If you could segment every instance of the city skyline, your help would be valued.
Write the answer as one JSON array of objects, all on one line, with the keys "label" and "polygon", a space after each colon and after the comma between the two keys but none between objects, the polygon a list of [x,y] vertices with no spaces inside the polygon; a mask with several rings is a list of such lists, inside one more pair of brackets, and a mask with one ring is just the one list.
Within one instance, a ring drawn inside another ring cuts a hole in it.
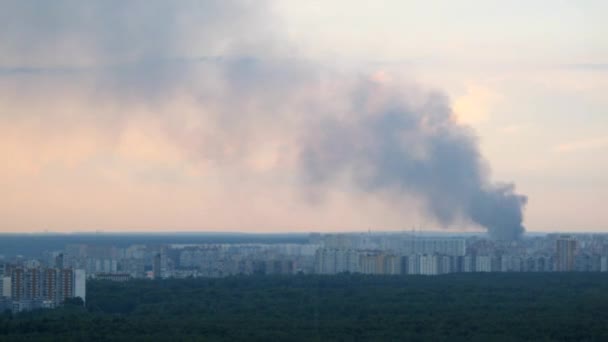
[{"label": "city skyline", "polygon": [[151,235],[142,234],[94,236],[78,235],[14,235],[9,237],[12,241],[0,241],[0,310],[15,313],[43,309],[60,309],[65,306],[87,305],[87,287],[93,289],[102,282],[139,283],[190,282],[207,278],[218,278],[266,277],[271,280],[276,276],[301,279],[305,277],[357,276],[361,275],[387,277],[448,276],[455,273],[471,275],[485,273],[522,274],[541,273],[546,276],[555,272],[574,273],[589,275],[608,272],[608,234],[549,234],[523,237],[518,240],[497,240],[473,234],[432,234],[359,232],[355,233],[313,233],[291,236],[278,234],[267,236],[251,234],[193,234],[181,236],[175,234]]},{"label": "city skyline", "polygon": [[[535,4],[467,1],[457,5],[445,2],[363,1],[185,1],[77,2],[65,0],[44,4],[28,1],[4,1],[0,6],[0,21],[7,24],[0,34],[0,151],[6,161],[0,169],[0,233],[61,232],[282,232],[401,231],[417,227],[448,232],[484,230],[479,225],[491,226],[474,201],[503,203],[507,209],[489,211],[509,214],[515,237],[522,222],[528,232],[599,232],[608,230],[608,212],[601,209],[608,200],[608,101],[604,95],[608,82],[608,25],[602,18],[608,7],[602,0],[579,3],[539,1]],[[461,147],[440,155],[428,174],[416,169],[407,177],[396,173],[433,155],[436,142]],[[386,114],[394,105],[393,97],[399,97],[399,110],[416,112],[396,118]],[[406,167],[389,159],[396,155],[409,158]],[[445,167],[452,165],[465,173],[457,177]],[[450,134],[457,136],[449,144],[437,139]],[[395,126],[406,134],[393,137]],[[419,119],[412,130],[407,119]],[[433,133],[447,126],[446,134]]]}]

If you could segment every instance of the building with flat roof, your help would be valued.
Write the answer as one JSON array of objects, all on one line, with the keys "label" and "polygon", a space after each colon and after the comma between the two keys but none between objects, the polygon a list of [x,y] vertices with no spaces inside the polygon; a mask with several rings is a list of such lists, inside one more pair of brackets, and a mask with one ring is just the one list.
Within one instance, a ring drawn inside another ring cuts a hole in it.
[{"label": "building with flat roof", "polygon": [[576,239],[571,236],[567,235],[561,235],[556,240],[556,271],[573,271],[575,267],[575,256],[577,245]]},{"label": "building with flat roof", "polygon": [[11,268],[10,274],[8,274],[2,278],[2,296],[11,300],[13,311],[20,311],[38,308],[49,308],[61,305],[69,298],[80,297],[84,302],[86,299],[86,274],[84,270],[67,268],[63,269],[37,267],[33,268],[19,266]]}]

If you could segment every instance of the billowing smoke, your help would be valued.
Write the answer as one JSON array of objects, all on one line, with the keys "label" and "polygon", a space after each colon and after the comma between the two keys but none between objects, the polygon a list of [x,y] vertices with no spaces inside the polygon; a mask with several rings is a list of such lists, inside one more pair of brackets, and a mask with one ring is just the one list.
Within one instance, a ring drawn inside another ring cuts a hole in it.
[{"label": "billowing smoke", "polygon": [[[88,122],[98,119],[98,125],[127,121],[135,108],[147,107],[163,122],[168,135],[191,158],[199,158],[226,167],[239,169],[239,174],[255,182],[261,179],[289,179],[290,186],[302,193],[314,192],[321,197],[325,190],[348,184],[360,194],[379,197],[388,202],[405,195],[413,195],[422,200],[427,212],[443,226],[472,223],[486,228],[491,236],[500,239],[516,239],[524,230],[522,222],[526,197],[516,194],[512,184],[493,184],[473,132],[455,121],[448,99],[439,93],[422,91],[399,82],[335,71],[320,62],[303,61],[293,57],[294,52],[281,36],[265,2],[228,0],[186,1],[76,1],[66,0],[47,2],[20,0],[3,2],[0,8],[0,18],[5,25],[0,35],[0,86],[33,101],[45,94],[68,101],[86,90],[92,104],[117,104],[116,116],[82,119]],[[184,97],[196,105],[196,114],[161,109]],[[271,146],[274,161],[252,171],[249,162]],[[63,121],[50,117],[45,119],[50,123]],[[112,124],[110,130],[116,131],[120,125]],[[284,174],[297,175],[295,181]]]},{"label": "billowing smoke", "polygon": [[468,220],[486,228],[492,237],[499,239],[515,239],[523,233],[522,213],[527,197],[515,194],[513,184],[492,184],[489,179],[489,173],[478,150],[477,142],[470,129],[455,122],[446,98],[437,94],[427,94],[419,105],[413,105],[403,99],[407,96],[394,89],[383,89],[381,84],[365,83],[352,94],[352,110],[341,118],[321,121],[303,145],[302,158],[303,175],[313,184],[330,184],[343,173],[350,174],[349,179],[362,189],[369,192],[387,191],[396,194],[413,192],[424,200],[431,214],[446,226],[464,220]]}]

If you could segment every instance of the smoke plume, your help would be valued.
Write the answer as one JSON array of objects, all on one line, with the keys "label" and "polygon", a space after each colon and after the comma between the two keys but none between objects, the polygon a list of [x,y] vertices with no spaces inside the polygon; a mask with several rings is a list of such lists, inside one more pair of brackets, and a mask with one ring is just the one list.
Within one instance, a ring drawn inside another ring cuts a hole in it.
[{"label": "smoke plume", "polygon": [[[516,193],[514,185],[493,183],[473,131],[455,120],[448,99],[439,93],[421,90],[406,83],[335,71],[320,62],[300,60],[279,32],[280,27],[265,2],[224,0],[194,1],[63,1],[43,2],[21,0],[2,2],[0,19],[5,24],[0,36],[0,86],[33,101],[54,98],[85,98],[94,104],[115,105],[118,109],[113,117],[85,118],[100,127],[112,122],[108,130],[116,131],[133,115],[129,109],[146,107],[163,125],[167,135],[191,158],[204,160],[226,168],[238,169],[240,177],[250,178],[251,182],[279,179],[302,193],[314,192],[319,199],[326,190],[345,185],[361,194],[382,198],[389,203],[400,196],[413,195],[422,200],[427,213],[443,226],[472,223],[486,228],[489,234],[498,239],[515,239],[525,231],[522,222],[526,197]],[[194,104],[195,113],[165,108],[185,96]],[[48,113],[49,128],[62,129],[57,118]],[[272,151],[271,162],[258,163],[260,155],[266,156]],[[257,160],[253,169],[250,160]]]}]

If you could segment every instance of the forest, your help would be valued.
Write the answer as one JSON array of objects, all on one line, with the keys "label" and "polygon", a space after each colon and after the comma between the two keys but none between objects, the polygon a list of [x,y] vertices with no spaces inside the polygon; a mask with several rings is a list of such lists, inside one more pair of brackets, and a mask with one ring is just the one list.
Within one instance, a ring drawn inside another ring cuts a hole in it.
[{"label": "forest", "polygon": [[86,306],[79,300],[70,300],[63,308],[13,314],[6,312],[0,315],[0,340],[18,341],[22,340],[139,341],[157,340],[258,341],[608,341],[608,273],[461,273],[438,276],[374,276],[357,274],[274,276],[263,275],[189,279],[143,280],[125,282],[91,281],[87,283]]}]

